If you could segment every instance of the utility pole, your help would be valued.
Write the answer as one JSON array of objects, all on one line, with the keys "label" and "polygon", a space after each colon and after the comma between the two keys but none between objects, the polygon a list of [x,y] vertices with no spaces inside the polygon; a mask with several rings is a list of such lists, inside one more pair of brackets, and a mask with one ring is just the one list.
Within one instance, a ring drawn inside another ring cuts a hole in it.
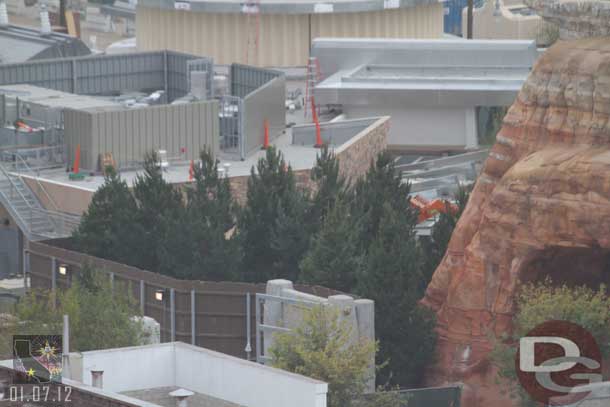
[{"label": "utility pole", "polygon": [[467,39],[472,39],[473,35],[473,27],[472,29],[473,23],[473,1],[475,0],[468,0],[467,3]]}]

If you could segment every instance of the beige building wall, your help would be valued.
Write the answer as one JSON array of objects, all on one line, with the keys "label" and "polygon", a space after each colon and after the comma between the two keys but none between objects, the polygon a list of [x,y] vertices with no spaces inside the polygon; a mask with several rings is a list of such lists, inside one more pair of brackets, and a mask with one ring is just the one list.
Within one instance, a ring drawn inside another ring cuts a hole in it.
[{"label": "beige building wall", "polygon": [[144,7],[138,5],[136,22],[137,44],[139,50],[156,50],[167,49],[204,56],[212,56],[217,64],[228,64],[236,62],[262,66],[306,66],[311,39],[318,37],[424,38],[441,38],[443,31],[443,10],[441,2],[416,7],[361,13],[297,14],[260,14],[259,42],[258,51],[255,56],[253,44],[248,50],[248,32],[256,32],[254,19],[243,14],[221,13],[205,13]]},{"label": "beige building wall", "polygon": [[[69,214],[81,216],[87,209],[95,191],[87,189],[75,187],[67,184],[39,179],[37,181],[31,176],[22,175],[23,180],[37,197],[44,208],[51,210],[58,210]],[[41,185],[44,190],[41,189]]]},{"label": "beige building wall", "polygon": [[[501,39],[524,40],[538,40],[543,34],[543,21],[539,16],[535,15],[526,16],[510,12],[511,7],[522,7],[514,1],[503,2],[503,0],[499,0],[500,10],[499,15],[495,15],[496,11],[496,0],[486,0],[483,6],[474,10],[473,15],[473,39]],[[462,28],[463,32],[467,32],[467,8],[462,9]]]}]

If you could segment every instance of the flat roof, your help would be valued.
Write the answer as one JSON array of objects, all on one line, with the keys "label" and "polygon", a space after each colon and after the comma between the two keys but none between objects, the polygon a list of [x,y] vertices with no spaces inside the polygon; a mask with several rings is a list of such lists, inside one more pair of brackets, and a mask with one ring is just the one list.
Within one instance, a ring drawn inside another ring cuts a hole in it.
[{"label": "flat roof", "polygon": [[8,85],[0,86],[0,93],[12,97],[17,97],[23,102],[35,103],[47,107],[69,108],[83,110],[114,107],[122,107],[121,104],[105,98],[69,93],[47,88],[26,84],[19,84],[15,85]]},{"label": "flat roof", "polygon": [[314,91],[318,104],[370,105],[380,103],[409,107],[450,107],[507,106],[511,104],[530,72],[537,55],[535,45],[532,41],[478,40],[423,40],[347,39],[326,38],[314,40],[312,54],[318,58],[324,80],[316,86]]},{"label": "flat roof", "polygon": [[436,66],[424,67],[363,65],[351,70],[341,70],[317,85],[314,92],[318,103],[325,104],[370,105],[378,103],[393,104],[406,107],[461,107],[484,106],[506,106],[511,105],[529,74],[529,70],[524,68],[480,67],[460,67],[457,73],[453,67],[442,67]]},{"label": "flat roof", "polygon": [[39,29],[10,25],[6,27],[0,27],[0,64],[25,62],[26,61],[36,59],[64,57],[87,55],[91,53],[90,49],[79,39],[63,34],[54,32],[41,36]]},{"label": "flat roof", "polygon": [[[294,171],[310,169],[315,165],[317,156],[320,150],[310,146],[293,145],[291,131],[287,131],[272,142],[282,153],[285,159]],[[78,181],[69,180],[68,175],[64,168],[41,170],[38,177],[41,180],[93,192],[99,188],[104,182],[103,175],[86,176],[84,180]],[[229,177],[250,176],[252,166],[255,167],[259,159],[265,156],[265,151],[259,150],[247,156],[245,160],[241,161],[227,155],[219,154],[220,168],[225,164],[230,164],[229,171]],[[189,163],[184,161],[179,163],[171,163],[164,172],[164,179],[171,183],[184,183],[189,182]],[[119,173],[129,186],[133,185],[138,174],[143,173],[142,169],[136,170],[124,170]],[[25,173],[23,176],[28,177]]]},{"label": "flat roof", "polygon": [[261,0],[257,1],[251,0],[145,0],[139,0],[138,5],[142,6],[169,9],[178,9],[183,11],[217,13],[245,13],[252,12],[257,6],[260,13],[275,14],[307,14],[330,13],[341,13],[364,12],[413,7],[441,3],[445,0],[330,0],[326,1],[314,0]]}]

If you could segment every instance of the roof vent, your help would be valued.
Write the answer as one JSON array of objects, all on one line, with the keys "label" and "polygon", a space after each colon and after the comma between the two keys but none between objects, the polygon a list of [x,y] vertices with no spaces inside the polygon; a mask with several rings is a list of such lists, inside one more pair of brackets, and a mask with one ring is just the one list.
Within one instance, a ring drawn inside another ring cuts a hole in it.
[{"label": "roof vent", "polygon": [[0,0],[0,28],[3,28],[8,27],[9,23],[8,17],[8,13],[6,3],[4,0]]},{"label": "roof vent", "polygon": [[51,26],[46,2],[42,2],[40,5],[40,19],[41,23],[40,28],[40,33],[42,36],[46,36],[51,34]]},{"label": "roof vent", "polygon": [[169,396],[175,399],[176,401],[176,407],[188,407],[188,403],[187,398],[195,394],[194,393],[194,392],[184,389],[181,388],[176,390],[169,393]]},{"label": "roof vent", "polygon": [[103,375],[104,371],[102,370],[93,370],[91,371],[92,381],[92,386],[98,388],[102,389],[103,387]]}]

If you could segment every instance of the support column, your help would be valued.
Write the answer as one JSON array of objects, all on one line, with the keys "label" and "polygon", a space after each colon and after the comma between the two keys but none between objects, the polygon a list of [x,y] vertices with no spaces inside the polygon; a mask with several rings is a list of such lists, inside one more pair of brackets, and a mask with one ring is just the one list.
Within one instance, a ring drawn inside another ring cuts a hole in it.
[{"label": "support column", "polygon": [[246,344],[245,351],[247,356],[247,360],[251,360],[251,353],[252,349],[251,344],[251,295],[248,291],[246,294]]},{"label": "support column", "polygon": [[22,257],[23,269],[24,287],[27,291],[28,287],[28,277],[30,273],[30,254],[27,250],[23,250],[23,259]]},{"label": "support column", "polygon": [[170,291],[170,339],[172,343],[176,340],[175,323],[175,292],[174,288],[171,288]]},{"label": "support column", "polygon": [[51,291],[55,293],[56,287],[56,276],[57,266],[57,262],[55,257],[51,257]]},{"label": "support column", "polygon": [[478,148],[478,142],[477,121],[476,108],[467,108],[465,112],[465,139],[464,141],[466,149],[474,149]]},{"label": "support column", "polygon": [[191,343],[192,345],[196,345],[196,295],[195,290],[191,290]]},{"label": "support column", "polygon": [[145,284],[144,280],[140,280],[140,310],[142,315],[144,316],[145,314]]}]

